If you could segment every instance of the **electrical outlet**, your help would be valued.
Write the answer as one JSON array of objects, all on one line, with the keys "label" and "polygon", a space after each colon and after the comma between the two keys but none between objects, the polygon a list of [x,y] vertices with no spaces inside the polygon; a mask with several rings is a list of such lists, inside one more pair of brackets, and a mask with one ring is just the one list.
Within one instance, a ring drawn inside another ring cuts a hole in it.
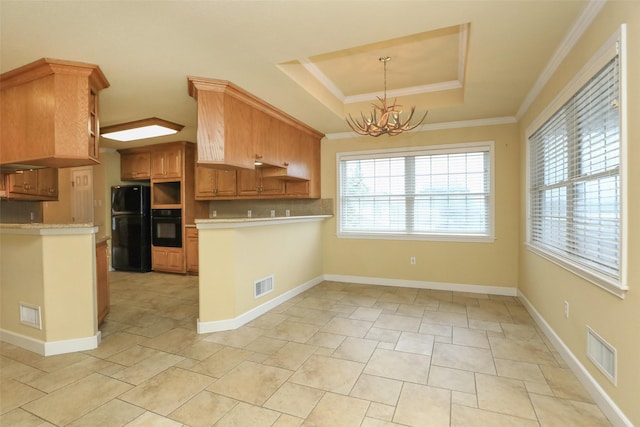
[{"label": "electrical outlet", "polygon": [[564,316],[565,318],[569,318],[569,303],[568,301],[564,301],[563,304],[563,310]]},{"label": "electrical outlet", "polygon": [[275,210],[271,210],[270,213],[270,215],[272,218],[275,217],[276,210],[275,212]]},{"label": "electrical outlet", "polygon": [[249,210],[247,212],[247,217],[250,218],[252,217],[252,212],[253,211]]},{"label": "electrical outlet", "polygon": [[416,257],[412,256],[411,258],[410,256],[410,263],[411,265],[415,265],[416,263]]},{"label": "electrical outlet", "polygon": [[217,217],[217,212],[216,210],[212,210],[210,216],[210,218],[214,218]]},{"label": "electrical outlet", "polygon": [[285,216],[288,217],[290,216],[290,211],[291,210],[287,209],[285,211]]}]

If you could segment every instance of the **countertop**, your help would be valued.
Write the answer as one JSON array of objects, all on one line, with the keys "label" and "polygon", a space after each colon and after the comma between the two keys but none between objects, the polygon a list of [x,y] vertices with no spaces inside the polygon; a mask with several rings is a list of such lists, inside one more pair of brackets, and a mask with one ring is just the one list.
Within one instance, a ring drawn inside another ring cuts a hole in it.
[{"label": "countertop", "polygon": [[287,224],[302,222],[321,221],[331,217],[334,215],[308,215],[306,216],[270,217],[264,218],[250,218],[246,217],[234,218],[217,218],[195,219],[195,226],[199,229],[231,228]]},{"label": "countertop", "polygon": [[0,223],[0,234],[20,234],[43,235],[66,235],[89,234],[96,234],[99,228],[92,223],[53,224],[37,223],[23,223],[19,224],[7,223]]}]

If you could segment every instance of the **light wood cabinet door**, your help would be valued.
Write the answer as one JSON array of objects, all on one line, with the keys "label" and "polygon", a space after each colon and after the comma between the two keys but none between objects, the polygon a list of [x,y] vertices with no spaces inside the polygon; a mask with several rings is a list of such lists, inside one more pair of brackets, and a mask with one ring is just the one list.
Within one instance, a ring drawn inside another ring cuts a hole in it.
[{"label": "light wood cabinet door", "polygon": [[181,273],[185,273],[185,265],[184,252],[183,248],[164,247],[152,246],[152,269],[156,271],[160,271]]},{"label": "light wood cabinet door", "polygon": [[0,122],[0,157],[2,164],[26,164],[51,167],[69,167],[93,165],[98,164],[99,147],[98,92],[110,85],[97,65],[45,58],[4,73],[0,77],[1,85],[0,103],[2,103]]},{"label": "light wood cabinet door", "polygon": [[28,195],[37,195],[38,191],[38,179],[37,170],[26,170],[11,174],[9,180],[9,189],[10,193]]},{"label": "light wood cabinet door", "polygon": [[236,183],[236,171],[219,170],[207,167],[196,166],[195,177],[195,199],[200,200],[206,200],[218,198],[231,198],[237,194]]},{"label": "light wood cabinet door", "polygon": [[110,293],[108,277],[108,247],[106,241],[96,244],[96,278],[97,296],[98,326],[102,323],[104,319],[109,312],[110,302]]},{"label": "light wood cabinet door", "polygon": [[59,195],[58,174],[58,168],[46,168],[37,170],[38,192],[39,195],[47,198],[47,200],[52,199],[57,200]]},{"label": "light wood cabinet door", "polygon": [[151,175],[150,168],[150,159],[151,155],[150,152],[134,152],[132,153],[121,153],[121,180],[125,181],[136,180],[149,180]]},{"label": "light wood cabinet door", "polygon": [[178,178],[182,177],[183,161],[182,163],[183,150],[181,146],[179,146],[152,150],[151,159],[151,178],[156,178],[160,179],[165,178]]},{"label": "light wood cabinet door", "polygon": [[199,270],[199,252],[198,229],[190,227],[186,229],[186,262],[187,272],[193,274],[197,274]]},{"label": "light wood cabinet door", "polygon": [[239,196],[270,196],[283,195],[285,192],[285,184],[283,180],[275,178],[267,178],[263,179],[261,170],[258,168],[255,170],[242,170],[237,172],[237,187]]}]

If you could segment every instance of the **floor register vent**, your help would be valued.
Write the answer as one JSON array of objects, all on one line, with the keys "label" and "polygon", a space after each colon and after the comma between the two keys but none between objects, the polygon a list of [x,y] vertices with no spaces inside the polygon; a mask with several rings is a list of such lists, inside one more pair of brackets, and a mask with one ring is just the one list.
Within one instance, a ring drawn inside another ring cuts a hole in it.
[{"label": "floor register vent", "polygon": [[587,356],[601,371],[614,385],[617,385],[617,354],[616,349],[607,342],[592,329],[587,325]]},{"label": "floor register vent", "polygon": [[19,306],[20,310],[20,323],[38,329],[42,330],[41,317],[41,311],[40,307],[22,302],[21,301]]},{"label": "floor register vent", "polygon": [[273,275],[261,279],[254,282],[254,296],[256,299],[260,297],[273,291],[274,285],[274,280]]}]

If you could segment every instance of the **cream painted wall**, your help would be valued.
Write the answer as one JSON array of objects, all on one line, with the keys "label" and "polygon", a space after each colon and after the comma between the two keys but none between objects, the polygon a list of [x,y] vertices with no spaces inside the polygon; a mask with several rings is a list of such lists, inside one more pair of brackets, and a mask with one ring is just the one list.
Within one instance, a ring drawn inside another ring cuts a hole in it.
[{"label": "cream painted wall", "polygon": [[[0,239],[0,253],[1,304],[0,329],[4,332],[20,335],[45,343],[91,338],[97,334],[97,315],[95,281],[95,239],[93,234],[87,231],[81,234],[44,235],[36,234],[14,234],[3,232]],[[19,320],[19,306],[21,302],[41,307],[42,330],[23,325]]]},{"label": "cream painted wall", "polygon": [[[518,255],[519,160],[518,126],[514,124],[420,132],[414,132],[395,137],[359,138],[336,140],[322,140],[322,197],[337,200],[336,153],[344,152],[409,146],[453,144],[468,142],[495,141],[495,214],[496,240],[491,243],[471,243],[412,240],[337,239],[336,219],[328,220],[324,227],[324,273],[331,275],[341,275],[469,285],[480,285],[517,288],[518,275]],[[416,265],[411,266],[409,261],[412,256],[416,256]]]},{"label": "cream painted wall", "polygon": [[[627,23],[628,89],[627,93],[628,135],[628,240],[628,280],[629,290],[623,300],[528,251],[522,244],[520,248],[520,291],[532,304],[575,356],[633,424],[640,425],[640,316],[640,210],[640,152],[640,78],[640,1],[609,1],[564,61],[521,120],[521,156],[520,160],[521,182],[521,235],[525,236],[526,215],[525,184],[525,130],[605,42],[619,27],[621,23]],[[587,324],[618,350],[618,385],[614,385],[586,358],[586,330]],[[566,299],[570,305],[570,315],[567,320],[563,315],[563,303]]]},{"label": "cream painted wall", "polygon": [[[199,302],[199,322],[213,322],[233,319],[281,295],[322,275],[322,221],[314,221],[272,225],[267,223],[259,226],[241,227],[230,229],[199,229],[199,281],[200,285]],[[265,278],[270,275],[274,275],[274,291],[258,299],[254,299],[253,288],[254,281]]]},{"label": "cream painted wall", "polygon": [[1,235],[0,240],[0,330],[9,331],[42,341],[46,338],[44,330],[40,330],[21,324],[20,319],[19,305],[21,302],[40,307],[44,306],[43,248],[41,236],[19,235]]}]

